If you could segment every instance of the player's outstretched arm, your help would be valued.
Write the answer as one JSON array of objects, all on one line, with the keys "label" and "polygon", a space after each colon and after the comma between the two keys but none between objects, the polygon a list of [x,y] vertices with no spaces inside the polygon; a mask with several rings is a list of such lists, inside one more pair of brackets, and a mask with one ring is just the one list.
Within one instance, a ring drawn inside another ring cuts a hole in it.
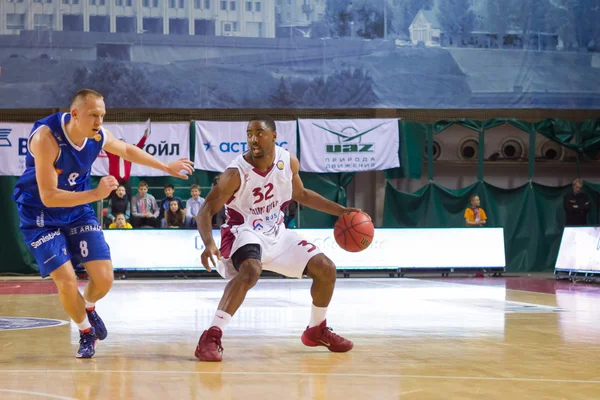
[{"label": "player's outstretched arm", "polygon": [[323,197],[317,193],[304,187],[301,179],[299,175],[299,160],[293,155],[291,155],[291,166],[293,174],[292,183],[292,199],[299,203],[316,210],[337,216],[354,211],[362,211],[359,209],[344,207]]},{"label": "player's outstretched arm", "polygon": [[[194,170],[193,163],[186,157],[170,163],[163,163],[143,150],[135,146],[116,139],[106,128],[103,128],[105,135],[105,139],[104,150],[121,157],[128,161],[139,164],[151,167],[168,173],[172,176],[183,179],[188,179],[188,174],[192,174]],[[182,171],[188,172],[187,174],[180,172]]]},{"label": "player's outstretched arm", "polygon": [[198,213],[196,219],[198,230],[205,246],[205,249],[201,256],[201,260],[204,267],[209,271],[211,270],[209,259],[215,267],[217,262],[214,258],[220,259],[221,255],[214,242],[212,235],[212,216],[221,210],[226,202],[231,198],[240,187],[241,182],[239,173],[237,169],[231,168],[225,171],[221,176],[217,184],[210,191]]},{"label": "player's outstretched arm", "polygon": [[51,208],[58,207],[73,207],[90,203],[106,198],[110,193],[118,187],[118,181],[113,177],[105,177],[101,179],[98,187],[92,190],[80,192],[74,192],[63,190],[58,188],[58,173],[55,168],[54,164],[59,154],[59,147],[49,128],[44,126],[32,138],[30,144],[30,151],[34,155],[36,174],[36,178],[42,203],[47,207]]}]

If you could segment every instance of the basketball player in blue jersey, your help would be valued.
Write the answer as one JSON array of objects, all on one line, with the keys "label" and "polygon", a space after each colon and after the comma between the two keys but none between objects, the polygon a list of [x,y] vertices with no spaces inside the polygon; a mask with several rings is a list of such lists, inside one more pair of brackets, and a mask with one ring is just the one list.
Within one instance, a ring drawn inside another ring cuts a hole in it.
[{"label": "basketball player in blue jersey", "polygon": [[[107,329],[95,310],[95,303],[106,295],[112,285],[113,273],[109,249],[98,221],[90,203],[104,199],[119,185],[113,176],[102,177],[96,189],[92,189],[90,180],[91,166],[102,149],[129,161],[158,169],[185,180],[193,171],[192,163],[185,158],[166,164],[158,160],[135,146],[116,139],[102,124],[106,112],[102,95],[92,90],[85,89],[78,92],[73,99],[69,113],[57,113],[36,122],[29,137],[26,158],[26,169],[16,185],[12,199],[17,203],[21,230],[27,243],[39,266],[42,277],[50,276],[56,284],[60,301],[65,311],[77,325],[80,331],[80,347],[76,357],[89,358],[94,357],[96,341],[107,338]],[[82,296],[78,290],[77,280],[71,260],[73,256],[83,262],[89,276],[89,281]]]}]

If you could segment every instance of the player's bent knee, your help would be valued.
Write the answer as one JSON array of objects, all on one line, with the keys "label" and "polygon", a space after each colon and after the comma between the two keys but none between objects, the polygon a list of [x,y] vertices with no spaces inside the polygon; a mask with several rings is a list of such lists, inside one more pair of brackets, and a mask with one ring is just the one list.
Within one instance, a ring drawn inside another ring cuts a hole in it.
[{"label": "player's bent knee", "polygon": [[112,287],[113,281],[113,273],[107,273],[101,275],[100,279],[94,280],[94,283],[98,286],[102,288],[103,290],[108,291]]},{"label": "player's bent knee", "polygon": [[99,261],[92,261],[85,264],[85,267],[89,277],[94,283],[96,285],[107,290],[111,288],[114,278],[114,271],[111,262],[106,260],[101,260]]},{"label": "player's bent knee", "polygon": [[56,279],[53,279],[57,288],[60,293],[78,293],[78,283],[76,278],[65,277],[61,277]]},{"label": "player's bent knee", "polygon": [[260,261],[256,259],[247,259],[241,263],[238,278],[240,280],[249,287],[253,287],[257,282],[260,276],[262,269],[262,265]]},{"label": "player's bent knee", "polygon": [[307,275],[312,278],[322,280],[335,282],[337,274],[337,270],[335,264],[328,257],[323,254],[318,255],[313,257],[309,262],[307,266]]}]

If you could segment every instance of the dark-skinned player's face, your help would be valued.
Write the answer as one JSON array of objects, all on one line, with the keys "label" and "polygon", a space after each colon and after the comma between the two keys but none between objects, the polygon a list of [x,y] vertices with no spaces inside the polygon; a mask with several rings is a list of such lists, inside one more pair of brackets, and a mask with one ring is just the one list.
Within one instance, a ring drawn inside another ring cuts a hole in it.
[{"label": "dark-skinned player's face", "polygon": [[276,132],[269,129],[264,121],[252,121],[248,124],[247,131],[247,141],[251,157],[256,159],[264,157],[267,154],[271,154],[272,151],[275,145],[276,136]]}]

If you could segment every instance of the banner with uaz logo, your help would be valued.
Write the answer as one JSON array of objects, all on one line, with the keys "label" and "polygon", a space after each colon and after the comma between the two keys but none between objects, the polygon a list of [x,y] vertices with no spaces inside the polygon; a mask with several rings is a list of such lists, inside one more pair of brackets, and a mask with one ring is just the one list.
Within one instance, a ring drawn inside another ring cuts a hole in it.
[{"label": "banner with uaz logo", "polygon": [[300,119],[299,123],[300,141],[300,166],[302,171],[323,173],[328,172],[352,172],[389,169],[399,167],[399,131],[397,119],[371,119],[349,120]]}]

